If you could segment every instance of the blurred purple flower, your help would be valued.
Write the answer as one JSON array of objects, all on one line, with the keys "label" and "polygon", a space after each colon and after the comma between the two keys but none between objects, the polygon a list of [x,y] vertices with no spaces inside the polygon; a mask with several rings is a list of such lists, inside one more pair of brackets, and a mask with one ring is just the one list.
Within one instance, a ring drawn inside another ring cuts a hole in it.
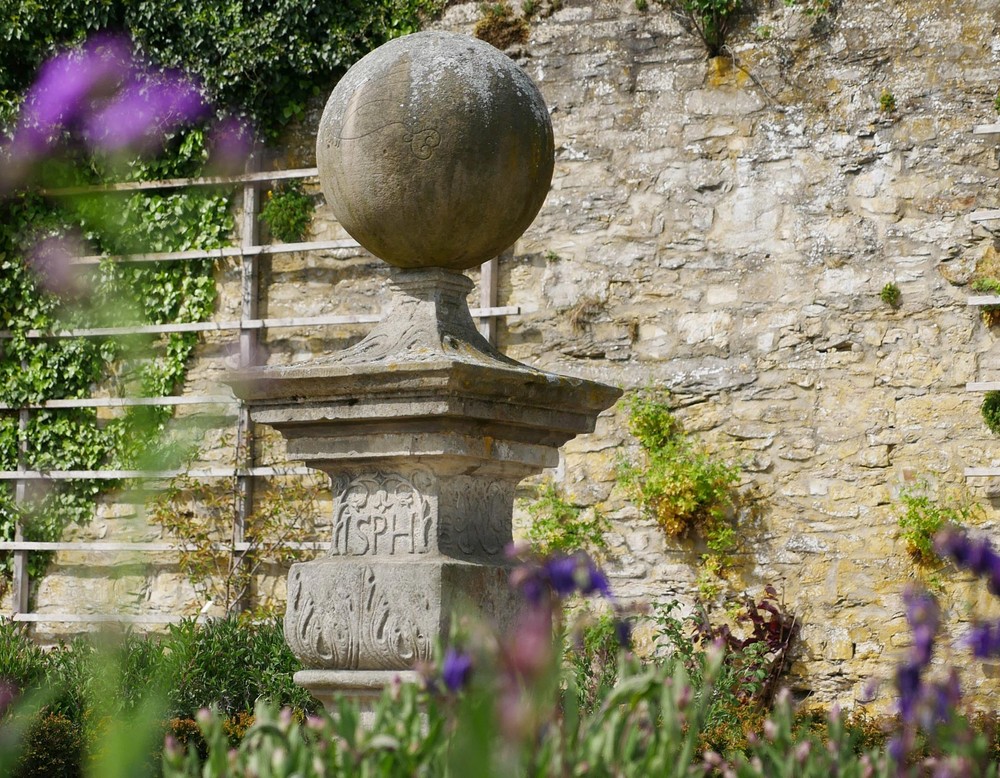
[{"label": "blurred purple flower", "polygon": [[73,297],[81,292],[78,275],[74,272],[72,261],[75,257],[81,256],[85,253],[82,242],[77,236],[67,235],[57,235],[43,238],[30,247],[26,254],[27,263],[37,277],[41,286],[49,292],[65,297]]},{"label": "blurred purple flower", "polygon": [[94,98],[111,95],[135,65],[127,38],[101,34],[87,42],[80,50],[65,52],[56,56],[43,65],[35,82],[26,95],[25,105],[12,147],[13,152],[35,156],[48,150],[61,130],[79,120]]},{"label": "blurred purple flower", "polygon": [[632,626],[631,622],[625,619],[616,619],[615,624],[615,630],[617,641],[620,647],[627,649],[631,648],[632,634]]},{"label": "blurred purple flower", "polygon": [[[92,151],[104,153],[143,153],[153,151],[171,131],[186,123],[201,120],[206,116],[208,106],[199,86],[191,79],[176,71],[156,69],[134,58],[128,38],[120,36],[101,35],[92,38],[77,50],[61,53],[43,65],[33,86],[29,89],[13,139],[2,151],[5,163],[0,169],[0,186],[13,187],[24,183],[41,157],[52,153],[65,132],[81,141]],[[235,156],[246,146],[250,135],[249,128],[239,132],[234,123],[217,145],[229,156]]]},{"label": "blurred purple flower", "polygon": [[968,644],[974,656],[980,659],[988,659],[1000,655],[1000,623],[987,623],[978,623],[973,626],[967,639]]},{"label": "blurred purple flower", "polygon": [[911,588],[904,591],[903,598],[906,609],[906,617],[914,636],[914,641],[911,653],[911,662],[922,669],[929,664],[933,650],[934,640],[940,625],[940,609],[936,600],[933,596],[926,592]]},{"label": "blurred purple flower", "polygon": [[517,678],[533,679],[539,677],[549,667],[553,653],[553,618],[550,608],[527,608],[522,611],[508,639],[503,646],[504,665],[508,673]]},{"label": "blurred purple flower", "polygon": [[923,695],[923,688],[921,678],[923,667],[913,663],[906,663],[897,668],[895,677],[897,689],[899,696],[899,710],[902,721],[906,724],[913,722],[919,704]]},{"label": "blurred purple flower", "polygon": [[156,74],[142,70],[132,73],[128,81],[109,102],[86,118],[84,136],[95,149],[108,152],[116,152],[124,150],[149,151],[161,142],[164,135],[180,125],[203,117],[207,107],[202,95],[194,83],[172,72]]},{"label": "blurred purple flower", "polygon": [[444,683],[448,690],[452,692],[457,692],[466,686],[472,674],[472,659],[470,655],[452,648],[448,648],[443,659],[441,675]]},{"label": "blurred purple flower", "polygon": [[521,589],[529,603],[536,605],[540,603],[546,591],[550,591],[560,597],[565,597],[578,592],[585,596],[597,593],[609,600],[614,599],[606,576],[586,553],[578,552],[573,555],[557,555],[549,558],[541,564],[525,564],[515,570],[511,577],[511,585]]},{"label": "blurred purple flower", "polygon": [[216,175],[229,175],[242,172],[247,159],[253,151],[254,139],[253,129],[247,121],[237,117],[228,117],[213,125],[208,134],[207,145],[210,171]]},{"label": "blurred purple flower", "polygon": [[576,557],[558,556],[550,559],[544,563],[543,570],[548,581],[554,592],[562,597],[573,594],[578,589],[577,572],[579,561]]},{"label": "blurred purple flower", "polygon": [[959,529],[949,529],[938,533],[935,539],[935,547],[939,554],[952,558],[958,566],[972,572],[976,575],[987,579],[989,591],[996,595],[1000,595],[1000,556],[987,538],[973,539]]}]

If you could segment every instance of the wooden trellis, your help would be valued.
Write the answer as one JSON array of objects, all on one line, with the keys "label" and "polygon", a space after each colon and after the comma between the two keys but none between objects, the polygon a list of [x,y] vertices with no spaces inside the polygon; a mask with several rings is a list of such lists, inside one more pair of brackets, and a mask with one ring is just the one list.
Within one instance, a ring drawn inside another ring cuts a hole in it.
[{"label": "wooden trellis", "polygon": [[[1000,220],[1000,209],[987,209],[973,212],[968,218],[973,224],[986,223]],[[964,470],[965,478],[976,478],[1000,476],[1000,467],[969,467]],[[991,305],[1000,306],[1000,296],[994,295],[974,295],[967,298],[967,305],[977,307]],[[968,382],[965,389],[970,392],[980,392],[1000,390],[1000,381],[983,381],[979,382]],[[974,127],[973,134],[983,136],[1000,136],[1000,124],[989,124]]]},{"label": "wooden trellis", "polygon": [[[0,472],[0,481],[14,482],[14,500],[24,503],[29,482],[70,480],[167,479],[185,474],[195,478],[236,478],[238,496],[232,548],[236,553],[250,548],[244,537],[245,522],[252,506],[254,479],[262,477],[299,476],[315,472],[305,467],[264,467],[254,465],[252,447],[253,424],[243,403],[230,395],[59,399],[20,406],[0,405],[0,410],[18,412],[20,438],[17,469]],[[33,470],[28,468],[29,441],[26,432],[32,411],[63,408],[119,408],[141,406],[182,406],[187,405],[223,405],[235,409],[237,459],[234,466],[183,470]],[[249,170],[242,175],[121,183],[50,190],[48,196],[157,190],[203,186],[242,186],[241,244],[217,249],[125,255],[110,259],[127,263],[183,261],[229,257],[241,258],[241,308],[239,320],[122,327],[82,328],[48,332],[33,330],[26,333],[29,339],[100,337],[189,332],[237,332],[240,365],[246,367],[257,363],[259,333],[263,329],[369,323],[381,318],[371,314],[273,318],[259,318],[259,257],[270,255],[361,247],[353,240],[315,241],[268,245],[259,245],[259,186],[269,182],[315,178],[319,172],[314,168],[262,172]],[[23,527],[18,519],[13,541],[0,541],[0,550],[13,553],[12,620],[24,622],[82,623],[113,622],[159,624],[179,621],[181,616],[165,614],[31,613],[29,598],[28,555],[33,552],[80,551],[112,554],[123,552],[156,553],[183,551],[183,543],[78,541],[35,542],[25,540]],[[480,307],[471,311],[485,337],[495,343],[496,319],[521,313],[519,306],[496,306],[498,263],[496,257],[481,266]],[[99,255],[74,258],[73,264],[92,265],[108,259]],[[283,544],[295,548],[329,548],[328,542]],[[11,338],[12,332],[0,329],[0,340]]]}]

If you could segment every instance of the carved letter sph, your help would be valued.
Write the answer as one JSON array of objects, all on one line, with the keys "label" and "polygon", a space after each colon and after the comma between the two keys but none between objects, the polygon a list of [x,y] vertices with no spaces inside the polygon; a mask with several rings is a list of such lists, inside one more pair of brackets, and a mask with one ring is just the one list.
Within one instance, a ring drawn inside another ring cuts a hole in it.
[{"label": "carved letter sph", "polygon": [[372,555],[423,554],[430,551],[434,520],[429,493],[433,487],[433,480],[427,472],[416,471],[408,477],[397,473],[370,473],[351,477],[344,475],[335,478],[333,484],[336,497],[333,522],[333,545],[330,554],[351,556]]}]

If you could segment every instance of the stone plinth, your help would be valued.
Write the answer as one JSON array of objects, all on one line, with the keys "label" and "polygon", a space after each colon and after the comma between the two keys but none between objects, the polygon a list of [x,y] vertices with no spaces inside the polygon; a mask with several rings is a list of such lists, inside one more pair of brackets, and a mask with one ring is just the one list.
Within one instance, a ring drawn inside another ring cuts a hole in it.
[{"label": "stone plinth", "polygon": [[327,358],[300,365],[246,370],[232,382],[238,395],[249,403],[254,420],[274,427],[287,439],[289,455],[330,475],[334,500],[331,556],[291,567],[285,630],[290,647],[309,669],[296,678],[322,697],[337,689],[361,696],[361,688],[378,689],[387,676],[429,659],[435,643],[447,636],[449,617],[461,602],[473,604],[503,629],[517,607],[507,585],[508,563],[503,552],[510,542],[514,490],[521,479],[558,463],[557,447],[578,434],[592,431],[598,413],[617,399],[619,390],[592,382],[550,374],[512,361],[495,350],[476,330],[465,301],[472,282],[459,273],[436,268],[394,271],[394,301],[382,322],[356,346]]},{"label": "stone plinth", "polygon": [[326,559],[294,565],[290,571],[285,629],[288,643],[307,668],[295,678],[328,704],[338,692],[369,702],[395,674],[409,672],[448,636],[450,616],[462,602],[476,606],[502,630],[516,613],[504,550],[510,542],[514,491],[519,480],[558,463],[557,448],[573,437],[593,430],[597,415],[621,394],[616,388],[539,371],[499,354],[475,329],[466,301],[473,284],[458,271],[480,264],[510,246],[532,221],[547,193],[553,169],[552,128],[543,99],[526,74],[492,47],[462,35],[422,33],[392,41],[364,58],[343,77],[328,102],[317,141],[317,161],[324,190],[341,224],[364,246],[396,268],[389,312],[367,337],[345,351],[301,365],[246,370],[231,382],[256,421],[272,426],[286,438],[289,455],[329,475],[333,492],[332,550]]}]

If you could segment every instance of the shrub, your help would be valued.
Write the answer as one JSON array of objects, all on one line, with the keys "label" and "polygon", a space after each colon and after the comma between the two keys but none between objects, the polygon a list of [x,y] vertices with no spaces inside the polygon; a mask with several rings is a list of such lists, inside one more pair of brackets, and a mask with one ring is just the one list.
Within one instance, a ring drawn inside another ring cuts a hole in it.
[{"label": "shrub", "polygon": [[531,544],[534,552],[543,557],[559,553],[567,554],[580,550],[599,554],[607,549],[605,533],[610,530],[610,525],[602,513],[595,508],[589,513],[582,507],[568,502],[551,481],[540,488],[538,499],[529,505],[527,509],[532,522],[526,533],[526,538]]},{"label": "shrub", "polygon": [[[974,280],[971,285],[971,290],[990,295],[1000,295],[1000,280],[992,277],[981,277]],[[991,327],[1000,323],[1000,305],[985,305],[980,307],[980,315],[986,326]]]},{"label": "shrub", "polygon": [[1000,435],[1000,391],[993,390],[986,393],[980,407],[982,418],[988,429],[995,434]]},{"label": "shrub", "polygon": [[14,778],[32,778],[36,776],[48,778],[76,778],[82,775],[82,769],[84,744],[81,730],[77,723],[62,714],[49,713],[41,717],[30,726],[23,743],[23,751],[15,772]]},{"label": "shrub", "polygon": [[981,510],[968,499],[938,499],[931,494],[929,483],[921,480],[912,487],[902,489],[899,494],[898,522],[901,538],[906,545],[907,552],[918,564],[931,565],[941,561],[934,547],[934,536],[948,526],[960,527],[977,518]]},{"label": "shrub", "polygon": [[291,243],[303,241],[314,212],[314,202],[303,190],[298,181],[279,185],[266,193],[265,202],[261,210],[261,220],[267,224],[273,236],[282,242]]},{"label": "shrub", "polygon": [[657,0],[670,9],[680,21],[685,30],[702,41],[710,58],[722,53],[728,37],[744,7],[744,0]]},{"label": "shrub", "polygon": [[897,106],[895,97],[888,89],[884,89],[879,98],[879,110],[883,113],[891,113],[895,111]]},{"label": "shrub", "polygon": [[474,26],[473,33],[476,37],[489,43],[500,50],[504,50],[516,44],[524,43],[528,40],[529,32],[529,25],[525,18],[515,14],[513,8],[507,0],[502,0],[498,2],[487,2],[479,5],[480,17]]},{"label": "shrub", "polygon": [[654,518],[668,536],[681,539],[696,531],[704,539],[711,554],[724,563],[736,548],[737,536],[731,524],[731,514],[735,508],[734,489],[740,478],[740,468],[698,448],[684,432],[664,401],[639,393],[625,401],[630,432],[638,439],[642,452],[640,462],[619,459],[617,477],[625,492],[645,513]]},{"label": "shrub", "polygon": [[894,283],[885,283],[879,294],[881,300],[893,308],[898,307],[901,299],[901,292],[898,286]]}]

